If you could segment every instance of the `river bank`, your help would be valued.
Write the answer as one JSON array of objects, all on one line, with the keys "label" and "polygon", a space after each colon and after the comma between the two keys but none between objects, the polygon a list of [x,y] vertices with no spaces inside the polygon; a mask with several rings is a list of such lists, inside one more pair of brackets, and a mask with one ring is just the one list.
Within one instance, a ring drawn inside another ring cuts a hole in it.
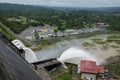
[{"label": "river bank", "polygon": [[31,46],[31,49],[35,51],[41,50],[47,48],[47,46],[49,46],[58,42],[60,42],[65,40],[69,40],[82,38],[86,38],[98,35],[107,34],[120,34],[120,32],[116,31],[101,31],[103,32],[99,31],[98,32],[94,32],[90,33],[81,34],[70,36],[63,37],[59,37],[52,39],[45,40],[35,41],[34,44],[35,42],[34,46]]},{"label": "river bank", "polygon": [[[89,49],[86,47],[84,47],[83,43],[89,41],[90,41],[90,40],[95,38],[95,39],[99,38],[97,39],[101,38],[99,39],[105,39],[107,37],[114,35],[120,35],[118,34],[100,34],[102,35],[98,35],[84,38],[77,38],[65,40],[60,41],[50,45],[46,46],[46,47],[39,50],[35,51],[36,52],[36,56],[39,58],[37,59],[41,61],[42,60],[54,58],[60,57],[61,54],[68,49],[72,47],[77,47],[86,51],[90,53],[91,54],[92,54],[96,55],[97,58],[97,55],[97,54],[101,55],[105,54],[103,55],[106,55],[105,59],[106,57],[107,59],[107,53],[104,52],[108,52],[108,56],[109,54],[109,52],[112,54],[114,54],[114,51],[115,50],[120,48],[117,48],[113,49],[114,50],[113,51],[107,51],[108,50],[112,50],[111,48],[109,48],[110,45],[108,44],[109,45],[103,44],[97,44],[102,47],[100,49],[96,44],[96,48],[97,46],[99,48],[97,53],[97,50],[94,48],[95,46],[91,47],[89,44],[90,49]],[[104,50],[104,48],[105,46],[104,45],[108,46],[108,48],[110,49]],[[116,47],[117,46],[112,46],[112,48]],[[120,52],[118,51],[120,50],[116,51],[115,52]]]},{"label": "river bank", "polygon": [[83,47],[85,50],[90,52],[96,56],[99,57],[100,55],[102,59],[106,59],[110,57],[120,55],[120,49],[119,51],[120,45],[120,36],[118,36],[114,35],[115,36],[111,35],[113,36],[110,36],[102,38],[93,38],[83,43],[82,42]]}]

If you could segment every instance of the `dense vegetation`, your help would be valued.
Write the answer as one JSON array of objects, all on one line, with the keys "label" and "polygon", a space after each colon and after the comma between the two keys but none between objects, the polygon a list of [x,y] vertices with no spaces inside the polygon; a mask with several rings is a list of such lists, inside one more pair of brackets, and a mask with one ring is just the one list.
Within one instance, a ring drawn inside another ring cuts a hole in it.
[{"label": "dense vegetation", "polygon": [[64,28],[68,28],[79,29],[87,27],[92,27],[93,24],[97,22],[104,22],[109,24],[110,25],[109,27],[110,29],[119,30],[120,32],[120,9],[119,7],[113,8],[59,8],[43,6],[43,7],[38,6],[22,5],[14,4],[10,4],[0,3],[0,21],[3,23],[12,30],[16,33],[20,33],[23,30],[31,26],[42,26],[46,24],[51,26],[58,27],[58,29]]},{"label": "dense vegetation", "polygon": [[16,37],[4,27],[0,25],[0,32],[1,30],[3,34],[4,33],[9,39],[15,39]]}]

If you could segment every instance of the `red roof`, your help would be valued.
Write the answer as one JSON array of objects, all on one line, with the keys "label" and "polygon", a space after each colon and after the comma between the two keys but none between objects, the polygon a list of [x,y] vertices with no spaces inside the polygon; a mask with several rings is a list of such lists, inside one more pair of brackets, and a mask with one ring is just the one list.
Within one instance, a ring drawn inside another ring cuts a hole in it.
[{"label": "red roof", "polygon": [[83,60],[81,61],[80,72],[83,73],[88,73],[97,74],[97,69],[96,62],[92,61]]},{"label": "red roof", "polygon": [[104,67],[97,67],[97,71],[99,74],[103,74],[104,72]]},{"label": "red roof", "polygon": [[85,73],[98,74],[96,73],[103,74],[104,72],[104,67],[98,67],[96,66],[96,62],[92,61],[85,60],[81,60],[80,71],[81,73]]}]

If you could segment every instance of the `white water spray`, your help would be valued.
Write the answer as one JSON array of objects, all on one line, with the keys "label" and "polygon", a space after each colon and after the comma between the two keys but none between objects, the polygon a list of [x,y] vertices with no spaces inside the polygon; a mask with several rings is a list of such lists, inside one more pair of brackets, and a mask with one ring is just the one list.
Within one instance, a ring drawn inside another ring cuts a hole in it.
[{"label": "white water spray", "polygon": [[104,60],[96,58],[95,56],[79,48],[71,47],[73,48],[70,48],[64,52],[63,53],[60,57],[59,59],[58,57],[58,61],[62,62],[60,63],[66,63],[64,62],[68,63],[72,63],[75,64],[80,65],[80,61],[83,60],[89,60],[94,61],[98,64],[96,65],[99,65],[104,62]]},{"label": "white water spray", "polygon": [[29,63],[33,63],[38,61],[36,56],[34,52],[29,48],[24,45],[21,41],[16,39],[17,40],[13,40],[12,43],[19,49],[23,49],[25,52],[25,58]]},{"label": "white water spray", "polygon": [[28,62],[32,63],[37,61],[37,58],[35,54],[30,48],[24,47],[23,48],[24,52],[25,50],[25,58]]}]

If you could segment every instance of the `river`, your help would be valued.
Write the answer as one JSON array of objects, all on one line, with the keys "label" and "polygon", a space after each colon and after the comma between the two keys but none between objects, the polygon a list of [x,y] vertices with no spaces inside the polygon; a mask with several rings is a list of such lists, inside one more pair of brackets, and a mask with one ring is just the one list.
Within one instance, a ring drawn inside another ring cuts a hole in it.
[{"label": "river", "polygon": [[[51,45],[47,46],[48,47],[42,50],[38,51],[35,52],[39,62],[40,61],[41,61],[49,59],[54,58],[60,57],[61,54],[68,49],[72,47],[77,47],[82,49],[85,50],[82,45],[82,43],[90,40],[91,39],[95,38],[104,39],[109,36],[116,35],[120,35],[120,34],[102,34],[104,35],[99,35],[91,37],[85,38],[74,39],[70,40],[66,40],[59,42],[56,43]],[[95,52],[95,49],[94,51],[88,50],[86,50],[86,51],[91,53],[92,55],[92,52],[96,55],[100,53],[101,53],[103,52]]]}]

